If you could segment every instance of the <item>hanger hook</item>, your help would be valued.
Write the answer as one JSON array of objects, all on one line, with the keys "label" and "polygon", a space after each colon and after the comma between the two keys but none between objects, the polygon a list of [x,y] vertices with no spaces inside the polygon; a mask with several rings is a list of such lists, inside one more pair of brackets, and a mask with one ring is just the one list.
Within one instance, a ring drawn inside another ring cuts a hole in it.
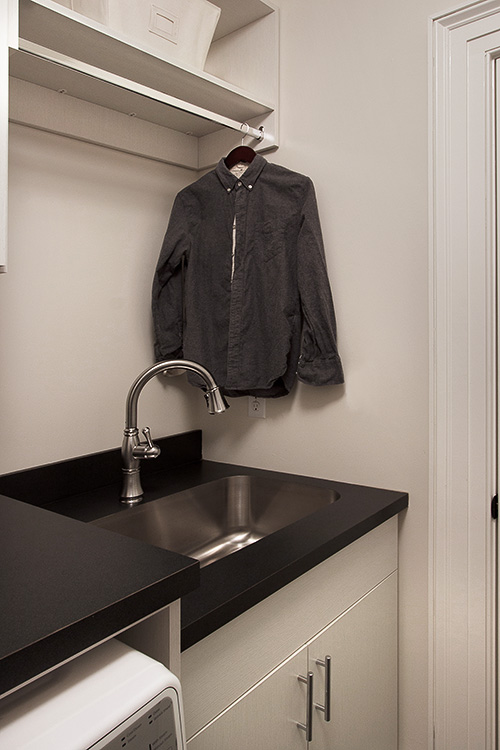
[{"label": "hanger hook", "polygon": [[246,131],[243,133],[241,143],[243,146],[244,142],[244,138],[248,135],[250,128],[249,124],[246,122],[245,122],[240,125],[240,130],[243,130],[244,127],[246,127]]}]

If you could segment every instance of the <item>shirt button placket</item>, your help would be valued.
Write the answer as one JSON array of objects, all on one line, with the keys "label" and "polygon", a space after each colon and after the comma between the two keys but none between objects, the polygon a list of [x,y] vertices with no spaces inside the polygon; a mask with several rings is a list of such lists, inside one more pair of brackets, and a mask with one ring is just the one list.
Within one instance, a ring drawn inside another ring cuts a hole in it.
[{"label": "shirt button placket", "polygon": [[231,289],[231,297],[228,341],[227,386],[231,388],[231,378],[239,378],[239,368],[241,340],[241,316],[244,291],[244,280],[242,276],[242,257],[244,253],[244,246],[246,219],[247,199],[246,190],[242,189],[242,182],[236,183],[235,200],[236,235],[233,279]]}]

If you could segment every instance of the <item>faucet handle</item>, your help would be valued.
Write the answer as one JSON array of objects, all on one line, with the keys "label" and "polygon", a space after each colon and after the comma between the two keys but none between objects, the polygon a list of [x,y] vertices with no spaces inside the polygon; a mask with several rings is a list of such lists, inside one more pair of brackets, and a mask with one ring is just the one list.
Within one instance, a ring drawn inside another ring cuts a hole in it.
[{"label": "faucet handle", "polygon": [[144,435],[148,448],[152,449],[155,447],[152,441],[151,436],[151,432],[149,427],[144,427],[142,431]]},{"label": "faucet handle", "polygon": [[146,426],[142,431],[145,438],[145,442],[140,442],[133,447],[132,454],[133,458],[140,459],[153,459],[158,457],[161,452],[160,448],[152,442],[150,428]]}]

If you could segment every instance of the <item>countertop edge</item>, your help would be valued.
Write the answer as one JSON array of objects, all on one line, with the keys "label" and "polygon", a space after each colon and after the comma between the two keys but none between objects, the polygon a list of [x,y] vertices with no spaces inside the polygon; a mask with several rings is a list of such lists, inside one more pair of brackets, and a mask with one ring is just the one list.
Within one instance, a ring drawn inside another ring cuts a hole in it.
[{"label": "countertop edge", "polygon": [[[2,614],[0,618],[0,697],[21,686],[100,643],[116,635],[165,607],[199,585],[199,563],[195,560],[131,540],[39,507],[5,496],[0,496],[2,543]],[[106,565],[114,572],[97,596],[87,596],[86,592],[106,576]]]},{"label": "countertop edge", "polygon": [[157,583],[104,609],[47,636],[4,658],[0,662],[5,678],[1,680],[1,692],[2,696],[61,665],[103,642],[112,638],[151,615],[167,607],[187,590],[196,585],[198,576],[183,575],[187,571],[180,571],[176,576],[175,586],[169,578]]}]

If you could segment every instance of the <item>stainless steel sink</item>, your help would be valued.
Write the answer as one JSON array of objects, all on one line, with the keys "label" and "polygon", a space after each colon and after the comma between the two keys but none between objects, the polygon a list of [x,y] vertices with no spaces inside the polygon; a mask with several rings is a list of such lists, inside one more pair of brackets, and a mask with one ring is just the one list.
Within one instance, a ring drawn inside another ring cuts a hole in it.
[{"label": "stainless steel sink", "polygon": [[259,476],[237,475],[216,480],[94,521],[95,525],[151,544],[196,558],[203,567],[257,541],[337,500],[340,496],[334,490],[307,484]]}]

